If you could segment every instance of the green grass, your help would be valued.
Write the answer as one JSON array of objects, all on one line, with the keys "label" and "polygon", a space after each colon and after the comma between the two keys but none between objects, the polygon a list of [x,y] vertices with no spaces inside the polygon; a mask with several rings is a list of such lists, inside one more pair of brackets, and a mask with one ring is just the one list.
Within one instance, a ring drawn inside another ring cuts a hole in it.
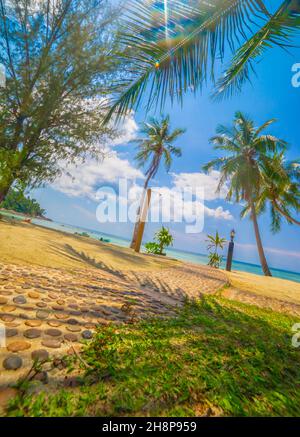
[{"label": "green grass", "polygon": [[83,358],[93,368],[84,377],[85,385],[79,389],[66,389],[51,395],[42,394],[19,397],[11,403],[8,415],[51,416],[95,415],[104,416],[139,415],[191,416],[198,415],[253,416],[300,416],[300,351],[291,346],[292,326],[297,320],[292,317],[217,297],[208,297],[197,303],[188,303],[175,319],[163,320],[153,320],[136,324],[101,328],[93,341],[86,347]]}]

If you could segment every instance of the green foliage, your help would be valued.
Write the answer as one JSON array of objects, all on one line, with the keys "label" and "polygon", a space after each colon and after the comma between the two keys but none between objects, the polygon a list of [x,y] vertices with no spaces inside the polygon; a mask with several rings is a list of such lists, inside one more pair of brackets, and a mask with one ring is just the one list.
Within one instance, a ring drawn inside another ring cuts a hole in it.
[{"label": "green foliage", "polygon": [[169,171],[172,164],[172,155],[179,157],[181,156],[181,150],[179,147],[175,147],[173,144],[186,130],[178,128],[171,132],[170,127],[170,116],[160,118],[160,120],[153,118],[142,124],[141,133],[143,134],[143,138],[135,140],[138,145],[138,152],[135,158],[139,166],[145,166],[148,161],[151,163],[145,173],[146,175],[145,188],[147,187],[148,183],[156,174],[163,159],[166,170]]},{"label": "green foliage", "polygon": [[94,157],[101,157],[106,139],[115,135],[112,129],[101,124],[105,111],[103,102],[108,92],[106,85],[108,75],[116,71],[116,57],[112,56],[115,46],[113,35],[116,20],[116,12],[106,4],[106,0],[72,0],[55,2],[26,0],[12,0],[8,2],[1,0],[0,31],[1,63],[6,67],[6,88],[0,88],[0,197],[15,181],[22,181],[28,186],[37,186],[47,181],[51,181],[64,170],[66,161],[80,164],[88,154]]},{"label": "green foliage", "polygon": [[170,233],[168,229],[163,226],[162,227],[157,233],[156,232],[154,239],[157,241],[153,242],[149,242],[145,244],[145,247],[147,251],[147,253],[151,253],[161,255],[163,255],[164,250],[168,247],[173,244],[173,237]]},{"label": "green foliage", "polygon": [[85,385],[75,390],[58,389],[54,392],[29,393],[12,401],[7,414],[11,416],[163,416],[177,417],[209,415],[232,416],[300,416],[300,395],[299,350],[291,347],[291,326],[297,322],[297,318],[218,297],[208,296],[195,303],[187,303],[174,318],[164,320],[152,319],[133,324],[101,326],[92,342],[86,346],[82,356],[89,368],[84,379]]},{"label": "green foliage", "polygon": [[223,258],[222,256],[218,254],[218,249],[223,249],[226,242],[225,238],[220,237],[220,236],[217,230],[215,236],[213,235],[207,235],[208,240],[207,241],[208,243],[207,248],[210,252],[208,256],[209,260],[208,264],[212,267],[219,268]]},{"label": "green foliage", "polygon": [[40,217],[45,215],[46,211],[40,207],[39,203],[35,200],[25,195],[23,191],[19,191],[14,189],[11,189],[5,199],[0,205],[0,207],[5,209],[10,210],[21,213],[27,214],[34,217]]},{"label": "green foliage", "polygon": [[215,74],[219,67],[218,62],[222,63],[228,53],[235,53],[232,63],[218,84],[217,91],[219,95],[239,90],[254,68],[253,61],[261,58],[267,49],[274,46],[284,46],[290,44],[291,38],[299,29],[299,6],[296,1],[284,0],[276,13],[272,16],[261,0],[212,0],[208,2],[199,3],[192,8],[185,8],[184,36],[176,34],[181,18],[175,6],[170,15],[171,25],[169,31],[170,36],[166,42],[164,19],[164,10],[156,12],[155,19],[158,27],[153,33],[153,9],[140,0],[130,0],[123,28],[127,29],[121,34],[121,42],[123,46],[123,57],[127,62],[129,77],[125,82],[124,91],[116,100],[110,114],[117,112],[119,116],[124,116],[129,109],[138,108],[143,102],[148,109],[156,104],[163,106],[167,98],[182,100],[184,93],[192,91],[196,93],[210,79],[215,83]]}]

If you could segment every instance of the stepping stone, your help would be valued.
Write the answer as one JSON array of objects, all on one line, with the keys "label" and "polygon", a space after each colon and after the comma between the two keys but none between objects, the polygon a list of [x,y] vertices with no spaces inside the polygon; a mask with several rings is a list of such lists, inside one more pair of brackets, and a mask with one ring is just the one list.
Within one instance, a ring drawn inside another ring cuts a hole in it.
[{"label": "stepping stone", "polygon": [[15,320],[15,317],[11,315],[4,315],[0,317],[2,321],[7,322],[11,322]]},{"label": "stepping stone", "polygon": [[45,334],[53,337],[57,337],[63,334],[62,333],[60,330],[56,329],[47,329],[45,332]]},{"label": "stepping stone", "polygon": [[12,312],[16,310],[16,307],[12,305],[5,305],[2,307],[2,311],[5,312]]},{"label": "stepping stone", "polygon": [[47,304],[43,302],[39,302],[35,305],[40,308],[44,308],[47,307]]},{"label": "stepping stone", "polygon": [[12,352],[24,351],[25,350],[30,349],[31,345],[31,344],[25,341],[19,340],[21,341],[16,341],[11,343],[7,346],[7,350],[11,351]]},{"label": "stepping stone", "polygon": [[54,348],[54,349],[62,347],[61,346],[61,342],[59,340],[53,339],[46,339],[42,341],[42,345],[49,348]]},{"label": "stepping stone", "polygon": [[26,298],[22,295],[15,297],[13,300],[14,303],[19,304],[26,304],[27,302]]},{"label": "stepping stone", "polygon": [[52,327],[57,327],[61,326],[61,323],[56,321],[51,321],[47,322],[48,325]]},{"label": "stepping stone", "polygon": [[40,320],[27,320],[25,323],[25,325],[32,327],[39,327],[42,323],[42,321]]},{"label": "stepping stone", "polygon": [[64,337],[67,341],[71,342],[75,342],[78,341],[78,336],[76,334],[68,333],[69,334],[65,334]]},{"label": "stepping stone", "polygon": [[71,325],[77,325],[79,323],[78,320],[74,319],[68,319],[66,323],[70,324]]},{"label": "stepping stone", "polygon": [[40,294],[36,292],[32,291],[30,292],[28,292],[28,296],[33,299],[37,299],[40,298]]},{"label": "stepping stone", "polygon": [[19,369],[22,365],[23,362],[21,358],[17,355],[9,355],[3,362],[3,367],[7,370],[15,370]]},{"label": "stepping stone", "polygon": [[59,299],[58,301],[57,299],[57,304],[60,305],[64,305],[65,301],[61,299]]},{"label": "stepping stone", "polygon": [[7,303],[7,299],[5,298],[0,297],[0,304],[3,305]]},{"label": "stepping stone", "polygon": [[6,337],[8,338],[16,336],[18,334],[18,330],[16,329],[6,329]]},{"label": "stepping stone", "polygon": [[31,339],[37,338],[41,336],[42,331],[34,328],[30,329],[29,329],[25,331],[24,330],[23,336],[24,334],[24,337]]},{"label": "stepping stone", "polygon": [[89,330],[86,330],[81,333],[83,334],[81,334],[84,339],[91,339],[93,337],[93,333]]},{"label": "stepping stone", "polygon": [[47,319],[49,315],[49,312],[44,310],[38,310],[36,313],[36,317],[39,319]]},{"label": "stepping stone", "polygon": [[65,328],[69,331],[74,332],[79,332],[81,331],[81,327],[74,325],[69,325],[71,326],[68,326]]},{"label": "stepping stone", "polygon": [[85,326],[87,329],[95,329],[97,325],[93,323],[86,323]]},{"label": "stepping stone", "polygon": [[46,362],[48,360],[49,356],[49,354],[47,350],[43,349],[39,349],[32,352],[31,355],[32,359],[35,360],[42,362]]},{"label": "stepping stone", "polygon": [[59,319],[63,320],[68,318],[69,317],[68,314],[57,313],[56,315],[55,313],[55,317],[58,319]]},{"label": "stepping stone", "polygon": [[69,311],[69,314],[74,316],[78,316],[82,314],[82,312],[78,310],[71,310],[73,311]]}]

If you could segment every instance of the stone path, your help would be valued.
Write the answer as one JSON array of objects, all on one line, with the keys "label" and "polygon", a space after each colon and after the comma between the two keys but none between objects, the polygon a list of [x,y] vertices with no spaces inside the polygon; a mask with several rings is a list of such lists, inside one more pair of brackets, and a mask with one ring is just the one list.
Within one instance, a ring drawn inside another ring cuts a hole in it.
[{"label": "stone path", "polygon": [[223,272],[213,271],[204,266],[180,265],[175,268],[152,272],[125,272],[115,271],[103,265],[101,269],[80,269],[69,272],[35,266],[24,266],[0,263],[0,328],[5,328],[5,344],[0,344],[0,389],[16,381],[30,369],[33,359],[47,360],[48,357],[57,358],[80,349],[83,342],[92,339],[96,326],[112,323],[121,323],[152,316],[165,317],[174,314],[174,307],[182,305],[186,295],[197,298],[202,293],[213,293],[227,282]]}]

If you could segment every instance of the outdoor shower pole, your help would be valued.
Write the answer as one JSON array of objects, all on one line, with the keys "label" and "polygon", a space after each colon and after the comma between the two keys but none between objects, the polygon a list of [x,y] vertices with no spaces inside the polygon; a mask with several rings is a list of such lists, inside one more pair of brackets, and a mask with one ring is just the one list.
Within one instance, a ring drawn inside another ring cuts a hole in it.
[{"label": "outdoor shower pole", "polygon": [[226,266],[226,271],[231,271],[232,265],[233,254],[234,248],[234,241],[235,233],[234,228],[231,232],[230,237],[231,237],[231,241],[229,242],[228,251]]}]

